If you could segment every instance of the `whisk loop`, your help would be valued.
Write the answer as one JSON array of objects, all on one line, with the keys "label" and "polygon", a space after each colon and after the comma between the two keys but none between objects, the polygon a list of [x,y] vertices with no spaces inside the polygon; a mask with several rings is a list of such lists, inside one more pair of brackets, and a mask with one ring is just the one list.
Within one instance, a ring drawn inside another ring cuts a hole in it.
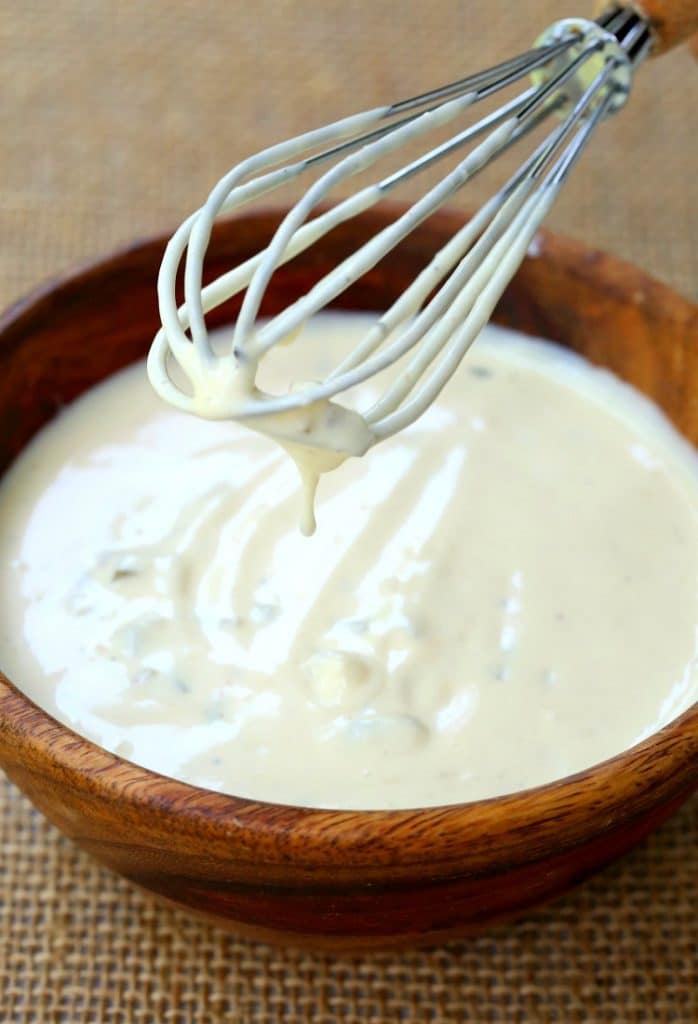
[{"label": "whisk loop", "polygon": [[[219,181],[203,206],[181,225],[166,248],[157,284],[162,325],[149,351],[148,370],[156,391],[176,408],[208,417],[241,419],[293,445],[297,442],[345,454],[356,454],[411,424],[434,401],[485,324],[570,172],[600,121],[625,103],[635,67],[649,52],[650,36],[646,21],[629,9],[615,9],[596,22],[568,18],[551,26],[532,49],[494,67],[404,101],[363,112],[269,148],[241,162]],[[433,259],[324,380],[280,395],[266,395],[254,384],[258,363],[270,350],[359,279],[488,164],[549,117],[556,117],[551,131],[519,169]],[[308,292],[260,328],[257,321],[263,297],[274,271],[338,226],[378,203],[398,186],[448,157],[467,149],[452,168],[402,214],[321,279]],[[319,176],[285,216],[266,249],[202,288],[203,263],[215,217],[237,210],[286,183],[317,170]],[[476,103],[531,76],[532,82],[515,97],[414,160],[318,214],[312,213],[334,188],[408,144],[457,121]],[[360,415],[331,400],[406,357],[407,361],[380,399]],[[245,294],[228,350],[214,353],[208,335],[204,314],[244,290]],[[184,305],[177,309],[174,282],[185,252]],[[189,383],[181,388],[172,377],[172,360]]]}]

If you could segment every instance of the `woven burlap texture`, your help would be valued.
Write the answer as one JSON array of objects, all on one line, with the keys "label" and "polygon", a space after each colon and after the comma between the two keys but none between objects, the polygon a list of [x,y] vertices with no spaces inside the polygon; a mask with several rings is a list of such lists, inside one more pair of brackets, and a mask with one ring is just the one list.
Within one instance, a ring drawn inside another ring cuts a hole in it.
[{"label": "woven burlap texture", "polygon": [[[343,113],[422,90],[524,48],[544,24],[585,7],[551,1],[515,4],[437,0],[425,4],[382,0],[259,0],[247,6],[225,0],[24,0],[20,5],[0,0],[0,88],[3,138],[0,155],[0,300],[5,304],[50,274],[148,233],[169,229],[196,204],[227,166],[248,151]],[[696,858],[698,811],[695,801],[629,857],[562,901],[520,923],[446,949],[344,958],[275,950],[233,938],[165,907],[103,870],[56,833],[8,783],[0,785],[0,1024],[157,1024],[389,1022],[594,1022],[691,1024],[698,1019]],[[698,70],[685,52],[643,68],[629,107],[603,134],[578,170],[550,220],[554,227],[633,260],[690,296],[698,293],[698,204],[696,146]],[[488,193],[485,180],[472,183],[465,201],[474,206]]]}]

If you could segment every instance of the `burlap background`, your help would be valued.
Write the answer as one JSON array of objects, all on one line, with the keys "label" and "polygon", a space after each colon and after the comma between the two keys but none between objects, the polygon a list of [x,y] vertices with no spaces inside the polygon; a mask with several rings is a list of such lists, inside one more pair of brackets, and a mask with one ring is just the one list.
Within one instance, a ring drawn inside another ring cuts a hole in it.
[{"label": "burlap background", "polygon": [[[0,0],[0,301],[5,304],[48,275],[146,233],[169,228],[195,205],[232,160],[266,143],[354,109],[419,91],[527,46],[539,28],[555,17],[579,12],[586,5],[539,0],[528,4],[457,0],[304,0],[258,0],[248,6],[232,0]],[[99,868],[58,835],[6,783],[0,789],[0,1023],[115,1024],[248,1022],[461,1022],[695,1022],[698,1018],[696,861],[698,808],[694,802],[630,857],[563,901],[522,923],[446,949],[345,959],[278,951],[234,939],[151,902],[149,898]],[[640,263],[690,296],[698,294],[697,69],[685,52],[642,70],[629,108],[595,142],[550,220],[553,226]],[[486,180],[469,188],[467,202],[478,203],[488,191]]]}]

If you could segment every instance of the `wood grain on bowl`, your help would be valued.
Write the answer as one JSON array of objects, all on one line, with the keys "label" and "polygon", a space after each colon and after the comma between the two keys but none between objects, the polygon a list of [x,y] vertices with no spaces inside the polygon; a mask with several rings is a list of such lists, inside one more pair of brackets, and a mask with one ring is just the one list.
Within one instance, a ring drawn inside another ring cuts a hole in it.
[{"label": "wood grain on bowl", "polygon": [[[322,811],[266,804],[217,794],[158,776],[103,751],[46,715],[0,674],[0,764],[40,810],[74,840],[117,871],[162,896],[246,932],[271,939],[345,948],[431,942],[485,927],[552,898],[634,845],[671,813],[698,786],[698,711],[697,707],[633,750],[572,778],[509,797],[426,810],[383,812]],[[691,442],[698,443],[698,310],[635,268],[543,231],[499,306],[496,319],[503,324],[557,340],[611,368],[654,398]],[[50,285],[14,306],[0,322],[0,470],[4,469],[38,429],[66,403],[111,372],[145,354],[158,323],[154,285],[165,239],[140,244]],[[420,228],[337,304],[347,309],[382,309],[403,290],[430,257],[463,223],[462,215],[445,211]],[[394,216],[394,208],[370,213],[343,227],[274,275],[263,312],[277,312]],[[209,248],[207,280],[254,253],[268,240],[280,217],[278,211],[218,225]],[[234,299],[209,317],[212,327],[233,318],[238,304]]]}]

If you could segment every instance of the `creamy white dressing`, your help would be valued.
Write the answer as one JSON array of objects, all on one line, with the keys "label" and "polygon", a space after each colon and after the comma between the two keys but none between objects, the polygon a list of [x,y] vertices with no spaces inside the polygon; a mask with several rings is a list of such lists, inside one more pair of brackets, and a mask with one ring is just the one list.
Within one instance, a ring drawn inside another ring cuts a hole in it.
[{"label": "creamy white dressing", "polygon": [[[422,418],[362,459],[349,458],[323,480],[318,497],[319,529],[310,542],[297,531],[298,476],[283,450],[235,423],[198,419],[163,406],[151,391],[141,364],[125,370],[79,399],[37,436],[0,483],[0,666],[32,699],[77,731],[136,763],[202,786],[246,796],[312,806],[371,808],[424,806],[492,796],[559,778],[625,749],[683,711],[698,697],[698,459],[652,406],[617,379],[548,344],[487,327],[471,356]],[[305,379],[322,378],[367,326],[363,316],[321,316],[286,350],[276,351],[263,386],[272,388],[301,366]]]}]

